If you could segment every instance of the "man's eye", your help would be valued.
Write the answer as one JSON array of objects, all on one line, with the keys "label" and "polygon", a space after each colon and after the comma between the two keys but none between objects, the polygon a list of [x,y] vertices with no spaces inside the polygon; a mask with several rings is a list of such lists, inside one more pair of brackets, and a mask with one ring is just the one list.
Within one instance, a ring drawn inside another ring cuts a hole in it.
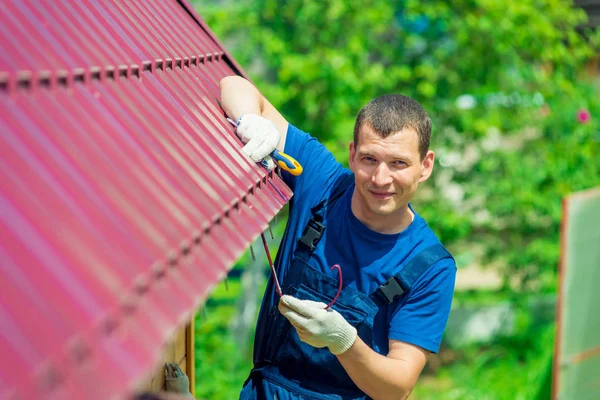
[{"label": "man's eye", "polygon": [[406,165],[406,162],[399,160],[397,160],[393,162],[393,165],[398,166],[402,166]]},{"label": "man's eye", "polygon": [[363,157],[363,160],[367,162],[373,162],[377,161],[372,157],[370,157],[366,156],[368,157]]}]

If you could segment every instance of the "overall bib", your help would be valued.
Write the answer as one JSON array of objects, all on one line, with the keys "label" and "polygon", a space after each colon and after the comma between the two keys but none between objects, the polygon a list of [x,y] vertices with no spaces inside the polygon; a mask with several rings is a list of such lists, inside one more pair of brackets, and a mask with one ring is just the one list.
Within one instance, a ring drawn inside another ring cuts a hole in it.
[{"label": "overall bib", "polygon": [[[254,367],[249,378],[262,378],[264,385],[254,388],[256,393],[248,398],[243,390],[241,398],[276,399],[314,399],[349,400],[369,398],[353,382],[336,357],[326,348],[315,348],[301,341],[293,327],[274,304],[258,326],[257,331],[266,333],[254,345]],[[357,333],[366,344],[373,348],[373,325],[375,317],[380,308],[384,310],[394,299],[410,289],[413,282],[430,266],[439,260],[451,256],[442,245],[429,247],[409,261],[398,276],[392,277],[372,294],[365,294],[351,287],[343,288],[336,302],[332,307],[357,329]],[[311,210],[312,216],[304,230],[304,235],[297,243],[291,264],[283,279],[282,293],[304,300],[318,301],[328,304],[338,292],[338,281],[315,269],[310,263],[311,256],[324,231],[327,209],[340,197],[353,181],[353,175],[343,178],[329,198],[322,201]]]}]

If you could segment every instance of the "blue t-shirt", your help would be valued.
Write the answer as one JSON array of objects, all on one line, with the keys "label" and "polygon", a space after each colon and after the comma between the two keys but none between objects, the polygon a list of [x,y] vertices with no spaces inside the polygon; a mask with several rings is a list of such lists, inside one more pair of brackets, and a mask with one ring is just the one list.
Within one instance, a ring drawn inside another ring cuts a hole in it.
[{"label": "blue t-shirt", "polygon": [[[397,234],[381,234],[368,228],[353,215],[350,205],[355,185],[353,183],[329,209],[327,227],[314,253],[321,271],[337,280],[337,270],[330,271],[331,265],[340,264],[343,274],[343,287],[350,286],[366,294],[370,294],[391,277],[397,275],[406,262],[424,249],[440,241],[421,217],[415,212],[414,220],[405,230]],[[374,350],[381,354],[388,354],[389,339],[404,341],[434,352],[438,351],[449,313],[453,294],[456,271],[454,260],[447,258],[439,261],[431,267],[417,280],[408,294],[396,300],[383,311],[378,312],[374,324]],[[297,178],[283,171],[283,179],[295,193],[290,202],[289,217],[285,234],[276,259],[276,266],[281,284],[286,270],[290,265],[294,249],[311,215],[311,208],[331,192],[333,183],[342,175],[353,173],[338,163],[329,151],[313,137],[289,124],[286,141],[285,152],[298,160],[303,167],[303,173]],[[259,319],[278,301],[270,279]]]}]

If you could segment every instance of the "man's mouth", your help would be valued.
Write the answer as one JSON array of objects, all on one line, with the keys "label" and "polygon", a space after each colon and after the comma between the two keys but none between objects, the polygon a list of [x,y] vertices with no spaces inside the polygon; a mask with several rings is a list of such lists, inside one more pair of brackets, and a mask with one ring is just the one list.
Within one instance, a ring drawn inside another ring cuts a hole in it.
[{"label": "man's mouth", "polygon": [[394,193],[378,191],[369,190],[369,191],[375,198],[380,199],[385,199],[393,196],[394,194]]}]

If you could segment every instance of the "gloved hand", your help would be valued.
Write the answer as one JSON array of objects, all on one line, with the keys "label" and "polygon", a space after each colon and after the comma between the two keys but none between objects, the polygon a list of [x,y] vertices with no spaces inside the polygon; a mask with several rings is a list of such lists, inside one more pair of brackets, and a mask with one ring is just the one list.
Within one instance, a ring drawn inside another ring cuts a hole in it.
[{"label": "gloved hand", "polygon": [[251,157],[253,161],[258,162],[262,161],[267,156],[277,147],[281,138],[281,134],[271,121],[261,116],[254,114],[246,114],[237,119],[236,133],[245,144],[243,151]]},{"label": "gloved hand", "polygon": [[177,363],[165,363],[165,384],[167,392],[172,392],[186,394],[190,394],[189,387],[189,379],[186,374],[182,371]]},{"label": "gloved hand", "polygon": [[357,337],[357,330],[345,320],[337,311],[330,309],[325,310],[326,304],[324,303],[307,300],[300,300],[294,297],[287,295],[281,297],[279,304],[279,310],[291,323],[295,328],[301,340],[311,346],[319,348],[328,347],[332,354],[337,355],[341,354],[348,350],[354,343]]}]

